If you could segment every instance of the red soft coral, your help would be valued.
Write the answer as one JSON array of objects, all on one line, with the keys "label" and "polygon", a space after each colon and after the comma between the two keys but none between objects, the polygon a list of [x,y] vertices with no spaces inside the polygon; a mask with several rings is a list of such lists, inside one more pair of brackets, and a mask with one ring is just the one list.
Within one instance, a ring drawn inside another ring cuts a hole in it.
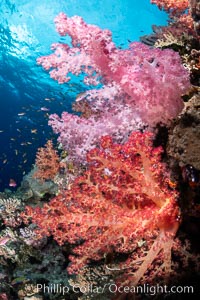
[{"label": "red soft coral", "polygon": [[[114,144],[111,138],[107,136],[101,139],[101,148],[91,150],[88,154],[89,167],[83,176],[77,178],[70,188],[54,198],[42,208],[35,209],[28,207],[24,216],[25,222],[31,218],[38,226],[40,234],[53,235],[59,244],[66,242],[75,243],[85,241],[74,248],[74,256],[70,256],[71,263],[68,268],[69,273],[75,273],[92,260],[99,260],[107,253],[114,251],[128,255],[127,259],[120,268],[129,268],[134,274],[134,284],[140,282],[145,279],[145,274],[153,268],[158,269],[155,260],[159,259],[159,268],[169,273],[171,261],[171,250],[174,236],[179,225],[179,210],[177,204],[177,194],[175,190],[171,190],[168,185],[169,178],[165,166],[160,162],[161,148],[152,148],[152,133],[144,133],[134,132],[124,145]],[[145,241],[145,250],[135,251],[137,243],[139,244],[141,240]]]}]

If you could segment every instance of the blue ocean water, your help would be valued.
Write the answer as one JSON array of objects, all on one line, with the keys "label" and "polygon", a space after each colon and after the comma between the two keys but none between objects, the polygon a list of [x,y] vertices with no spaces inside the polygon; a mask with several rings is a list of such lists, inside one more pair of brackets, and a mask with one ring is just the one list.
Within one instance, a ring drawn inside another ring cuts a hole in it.
[{"label": "blue ocean water", "polygon": [[41,67],[36,65],[36,59],[42,55],[50,54],[50,45],[54,42],[62,41],[61,37],[56,33],[53,20],[58,13],[64,11],[68,16],[81,15],[87,23],[94,24],[112,31],[114,41],[119,47],[127,48],[129,41],[138,41],[140,36],[151,33],[153,24],[164,26],[167,22],[167,15],[159,11],[157,7],[150,4],[150,0],[44,0],[1,0],[0,21],[0,192],[9,187],[10,178],[14,179],[19,186],[24,174],[30,171],[35,159],[37,148],[43,146],[48,139],[53,138],[52,129],[47,125],[48,119],[48,114],[71,110],[71,103],[75,100],[75,96],[81,92],[83,88],[77,78],[66,85],[60,85],[49,78],[48,74]]}]

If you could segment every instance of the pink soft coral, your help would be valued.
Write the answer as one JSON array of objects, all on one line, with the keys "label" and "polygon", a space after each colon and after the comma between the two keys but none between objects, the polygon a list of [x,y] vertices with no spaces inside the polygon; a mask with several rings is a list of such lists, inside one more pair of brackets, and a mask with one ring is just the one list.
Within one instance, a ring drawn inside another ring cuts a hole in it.
[{"label": "pink soft coral", "polygon": [[92,105],[101,107],[105,102],[112,102],[123,97],[124,103],[130,105],[134,111],[139,112],[143,121],[147,122],[147,124],[154,125],[159,122],[167,123],[181,111],[183,104],[180,95],[186,91],[189,86],[189,77],[187,72],[181,64],[180,57],[176,52],[169,50],[152,49],[147,46],[140,43],[132,43],[127,51],[118,49],[112,41],[111,31],[107,30],[102,30],[96,26],[86,24],[81,17],[76,16],[69,19],[63,12],[56,17],[55,21],[58,32],[62,35],[70,35],[72,39],[72,47],[65,44],[53,44],[52,49],[56,52],[48,56],[41,57],[36,61],[40,64],[47,70],[51,69],[50,73],[51,77],[61,83],[68,82],[71,78],[65,76],[71,73],[76,75],[85,74],[85,83],[89,85],[95,85],[99,83],[103,83],[103,88],[96,90],[88,91],[76,100],[79,101],[86,97],[88,101],[92,101]]},{"label": "pink soft coral", "polygon": [[40,57],[38,61],[46,70],[50,70],[51,77],[60,83],[64,83],[70,80],[69,74],[82,75],[84,78],[85,84],[94,86],[100,84],[97,89],[88,90],[77,97],[78,102],[86,101],[90,107],[90,112],[95,114],[86,121],[81,118],[64,112],[61,119],[55,114],[50,117],[49,123],[53,128],[56,133],[60,134],[59,140],[70,153],[74,152],[74,156],[79,157],[84,160],[84,152],[97,145],[100,137],[109,134],[116,138],[115,141],[122,141],[129,135],[131,131],[141,128],[144,124],[152,127],[161,122],[165,124],[169,124],[171,119],[177,116],[183,106],[181,96],[188,88],[190,84],[188,72],[183,67],[178,53],[171,50],[152,49],[141,43],[131,43],[129,49],[125,50],[119,50],[112,41],[112,36],[110,30],[102,30],[94,25],[90,25],[85,23],[82,18],[77,16],[69,18],[63,12],[57,16],[55,20],[57,31],[63,36],[68,34],[72,39],[72,46],[65,44],[53,44],[52,47],[54,53],[48,56]]},{"label": "pink soft coral", "polygon": [[49,124],[52,126],[55,133],[59,134],[58,140],[62,145],[63,149],[67,149],[68,155],[68,159],[73,161],[77,164],[86,164],[86,155],[88,151],[97,146],[98,146],[101,136],[112,135],[115,139],[115,141],[122,142],[126,140],[130,132],[134,129],[143,125],[140,119],[129,107],[118,104],[118,107],[114,110],[116,111],[108,112],[105,111],[97,117],[94,115],[87,119],[65,112],[63,112],[61,118],[55,114],[50,115]]}]

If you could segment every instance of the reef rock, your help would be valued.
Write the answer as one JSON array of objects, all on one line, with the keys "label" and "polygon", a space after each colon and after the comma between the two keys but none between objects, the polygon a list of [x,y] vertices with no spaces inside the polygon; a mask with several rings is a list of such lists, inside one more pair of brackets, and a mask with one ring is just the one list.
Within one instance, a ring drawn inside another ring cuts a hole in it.
[{"label": "reef rock", "polygon": [[46,194],[55,195],[58,191],[58,185],[54,183],[54,182],[50,180],[46,181],[41,181],[35,178],[34,177],[35,169],[31,170],[27,175],[25,175],[21,184],[20,191],[25,197],[27,199],[31,198],[32,197],[36,199],[40,199],[41,198]]},{"label": "reef rock", "polygon": [[200,171],[200,94],[196,94],[186,103],[184,108],[182,112],[175,121],[169,134],[169,138],[167,150],[169,156],[177,160],[180,167],[188,164],[191,165]]}]

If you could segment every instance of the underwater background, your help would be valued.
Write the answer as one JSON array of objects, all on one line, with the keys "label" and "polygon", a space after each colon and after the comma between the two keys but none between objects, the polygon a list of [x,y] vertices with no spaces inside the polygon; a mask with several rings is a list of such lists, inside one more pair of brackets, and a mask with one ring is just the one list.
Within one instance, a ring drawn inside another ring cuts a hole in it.
[{"label": "underwater background", "polygon": [[0,8],[0,230],[0,300],[121,300],[198,299],[200,294],[199,284],[200,270],[200,35],[200,0],[85,0],[34,0],[2,0]]},{"label": "underwater background", "polygon": [[167,25],[167,14],[159,10],[157,6],[151,4],[149,0],[119,0],[115,1],[105,0],[42,0],[29,1],[25,0],[1,0],[0,19],[0,134],[0,192],[8,187],[14,190],[16,187],[9,187],[9,181],[13,179],[19,186],[23,176],[30,171],[35,159],[37,148],[43,146],[49,138],[53,138],[51,129],[48,125],[48,116],[51,112],[60,114],[64,111],[71,112],[71,104],[79,93],[83,92],[86,88],[79,79],[73,78],[69,84],[60,85],[49,77],[48,73],[43,71],[41,67],[36,65],[36,60],[39,56],[50,54],[50,45],[54,42],[61,42],[62,39],[55,30],[54,19],[57,14],[63,11],[69,16],[80,15],[87,23],[97,25],[103,29],[107,28],[112,31],[113,41],[121,48],[126,48],[130,42],[139,41],[140,36],[152,33],[152,24],[161,25]]}]

